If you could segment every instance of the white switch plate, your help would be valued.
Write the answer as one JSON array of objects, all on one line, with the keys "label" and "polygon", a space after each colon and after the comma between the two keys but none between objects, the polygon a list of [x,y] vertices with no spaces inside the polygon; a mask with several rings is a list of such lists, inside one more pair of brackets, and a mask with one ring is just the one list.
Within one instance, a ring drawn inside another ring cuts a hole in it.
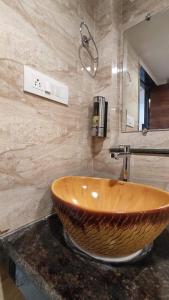
[{"label": "white switch plate", "polygon": [[128,114],[127,115],[127,126],[134,128],[134,117]]},{"label": "white switch plate", "polygon": [[68,105],[68,88],[64,83],[57,81],[54,79],[30,67],[25,65],[24,68],[24,91],[27,92],[46,98],[63,104]]}]

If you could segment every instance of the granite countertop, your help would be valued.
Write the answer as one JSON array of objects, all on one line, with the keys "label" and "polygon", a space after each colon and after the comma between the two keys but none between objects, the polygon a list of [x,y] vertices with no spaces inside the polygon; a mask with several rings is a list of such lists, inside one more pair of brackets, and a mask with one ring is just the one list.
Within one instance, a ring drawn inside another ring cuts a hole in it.
[{"label": "granite countertop", "polygon": [[36,286],[45,292],[49,299],[55,299],[84,300],[97,299],[106,300],[110,299],[115,300],[148,300],[169,299],[169,233],[166,229],[155,242],[152,252],[143,260],[138,263],[116,267],[109,264],[103,264],[74,252],[66,243],[63,236],[63,228],[57,217],[54,215],[21,229],[3,239],[3,247],[5,251],[15,263],[24,269],[24,270],[32,279]]}]

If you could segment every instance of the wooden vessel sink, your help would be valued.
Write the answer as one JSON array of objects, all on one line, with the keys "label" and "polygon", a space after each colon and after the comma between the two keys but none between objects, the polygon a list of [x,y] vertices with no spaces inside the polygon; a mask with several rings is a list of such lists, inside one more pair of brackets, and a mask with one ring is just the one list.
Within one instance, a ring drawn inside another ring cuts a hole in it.
[{"label": "wooden vessel sink", "polygon": [[112,261],[122,261],[128,260],[141,252],[144,247],[152,242],[165,228],[169,222],[169,193],[153,187],[129,182],[125,182],[108,179],[76,176],[70,176],[56,179],[51,186],[56,211],[63,225],[65,230],[73,244],[84,252],[97,258]]}]

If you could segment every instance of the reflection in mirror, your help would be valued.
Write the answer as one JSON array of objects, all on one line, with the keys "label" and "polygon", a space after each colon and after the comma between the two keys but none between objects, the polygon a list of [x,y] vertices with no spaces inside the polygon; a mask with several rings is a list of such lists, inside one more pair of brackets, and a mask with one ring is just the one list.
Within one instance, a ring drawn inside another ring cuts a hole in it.
[{"label": "reflection in mirror", "polygon": [[122,131],[141,131],[145,129],[152,130],[169,130],[169,30],[169,10],[157,14],[145,19],[144,21],[130,28],[124,32],[123,37],[123,103],[122,126]]}]

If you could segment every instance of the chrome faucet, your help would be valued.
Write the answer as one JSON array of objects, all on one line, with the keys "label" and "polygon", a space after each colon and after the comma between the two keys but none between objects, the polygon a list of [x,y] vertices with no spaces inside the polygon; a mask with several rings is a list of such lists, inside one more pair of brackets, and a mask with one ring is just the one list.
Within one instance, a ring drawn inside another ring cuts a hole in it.
[{"label": "chrome faucet", "polygon": [[119,147],[119,151],[115,152],[113,152],[111,153],[111,157],[117,160],[122,157],[123,159],[123,181],[127,181],[129,180],[130,172],[130,145],[120,145]]}]

